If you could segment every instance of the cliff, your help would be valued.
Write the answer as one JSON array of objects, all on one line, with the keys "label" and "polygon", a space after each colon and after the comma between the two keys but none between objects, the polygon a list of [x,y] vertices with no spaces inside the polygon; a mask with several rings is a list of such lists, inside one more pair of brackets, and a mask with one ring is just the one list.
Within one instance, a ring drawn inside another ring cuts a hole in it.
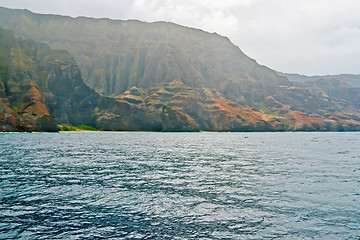
[{"label": "cliff", "polygon": [[[74,125],[85,124],[108,130],[126,130],[161,129],[160,117],[154,120],[143,110],[126,103],[120,103],[114,99],[101,96],[84,84],[79,68],[69,53],[61,50],[52,50],[49,46],[20,38],[15,38],[11,31],[0,29],[0,74],[0,131],[58,131],[57,123],[70,123]],[[141,121],[136,122],[136,117],[140,117]],[[106,112],[111,115],[106,117]]]}]

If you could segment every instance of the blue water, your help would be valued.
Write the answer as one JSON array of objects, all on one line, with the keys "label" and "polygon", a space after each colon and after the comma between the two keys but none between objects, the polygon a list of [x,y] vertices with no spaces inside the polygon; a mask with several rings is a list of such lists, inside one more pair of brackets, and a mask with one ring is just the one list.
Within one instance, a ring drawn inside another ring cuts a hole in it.
[{"label": "blue water", "polygon": [[37,133],[28,134],[24,133],[0,134],[0,239],[197,239],[358,239],[360,235],[360,133],[289,133]]}]

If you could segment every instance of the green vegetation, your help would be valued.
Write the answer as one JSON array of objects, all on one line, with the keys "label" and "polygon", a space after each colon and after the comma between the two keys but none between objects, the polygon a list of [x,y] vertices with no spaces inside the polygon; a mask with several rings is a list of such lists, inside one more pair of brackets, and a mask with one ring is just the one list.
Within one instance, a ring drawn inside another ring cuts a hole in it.
[{"label": "green vegetation", "polygon": [[275,118],[279,118],[284,119],[284,117],[276,115],[273,113],[263,111],[265,110],[260,109],[259,112],[261,112],[261,113],[269,115]]},{"label": "green vegetation", "polygon": [[59,124],[58,126],[60,131],[77,131],[77,128],[69,124]]},{"label": "green vegetation", "polygon": [[93,127],[83,124],[76,127],[76,128],[80,130],[93,131],[97,131],[97,129]]},{"label": "green vegetation", "polygon": [[95,128],[84,124],[78,126],[74,126],[70,124],[64,123],[66,124],[59,124],[58,126],[60,131],[97,131],[99,130]]}]

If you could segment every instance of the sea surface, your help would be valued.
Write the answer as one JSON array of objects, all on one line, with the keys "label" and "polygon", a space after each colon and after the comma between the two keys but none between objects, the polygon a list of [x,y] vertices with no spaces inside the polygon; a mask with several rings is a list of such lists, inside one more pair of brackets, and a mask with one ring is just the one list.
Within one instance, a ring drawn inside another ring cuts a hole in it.
[{"label": "sea surface", "polygon": [[95,133],[20,133],[0,134],[0,239],[346,239],[357,240],[360,236],[360,133],[349,132],[335,133],[307,133],[303,132],[263,133],[182,133],[99,132]]}]

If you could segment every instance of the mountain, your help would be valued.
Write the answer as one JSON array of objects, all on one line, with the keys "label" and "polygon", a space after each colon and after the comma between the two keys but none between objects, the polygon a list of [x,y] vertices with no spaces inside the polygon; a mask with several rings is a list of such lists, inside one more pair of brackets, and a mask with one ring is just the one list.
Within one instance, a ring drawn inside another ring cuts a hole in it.
[{"label": "mountain", "polygon": [[52,50],[48,45],[15,37],[11,31],[0,28],[0,131],[58,131],[57,123],[86,124],[112,130],[161,130],[161,121],[152,119],[144,110],[131,106],[127,103],[122,103],[111,98],[101,96],[84,84],[79,68],[69,53],[62,50]]},{"label": "mountain", "polygon": [[[355,102],[351,107],[345,109],[341,102],[334,103],[329,97],[302,83],[295,83],[248,57],[228,39],[219,35],[164,22],[146,23],[134,20],[126,21],[80,17],[76,18],[52,15],[35,14],[25,10],[15,10],[0,8],[0,26],[12,30],[16,36],[48,44],[51,51],[64,54],[61,58],[49,57],[51,67],[59,63],[57,74],[53,75],[55,69],[38,72],[39,76],[44,76],[43,80],[36,84],[51,115],[56,123],[86,124],[102,129],[111,130],[138,130],[193,131],[203,130],[216,131],[271,131],[294,130],[360,130],[359,107]],[[5,92],[9,93],[12,85],[6,80],[4,84]],[[4,79],[12,74],[12,68],[6,68]],[[68,69],[65,74],[61,69]]]},{"label": "mountain", "polygon": [[340,81],[341,82],[346,83],[352,86],[353,87],[360,88],[360,75],[350,74],[331,75],[319,76],[309,76],[297,74],[291,74],[278,72],[278,75],[283,76],[287,78],[291,81],[297,83],[301,83],[312,82],[320,80]]},{"label": "mountain", "polygon": [[[235,104],[221,98],[220,94],[214,91],[188,87],[179,80],[175,80],[168,84],[153,88],[146,91],[134,87],[122,94],[113,98],[102,96],[84,84],[79,68],[69,53],[62,50],[52,50],[48,45],[20,38],[16,38],[12,32],[0,28],[1,63],[0,94],[0,131],[57,131],[57,124],[66,122],[76,125],[84,123],[105,130],[199,131],[200,129],[217,131],[230,130],[256,131],[263,130],[282,130],[283,125],[270,116],[237,106],[229,106]],[[275,128],[271,125],[271,120],[276,123]]]},{"label": "mountain", "polygon": [[252,107],[259,107],[264,98],[270,95],[279,98],[303,111],[313,104],[303,107],[303,99],[294,99],[293,94],[294,89],[287,89],[296,86],[283,77],[279,77],[275,71],[260,65],[248,57],[225,37],[190,28],[182,27],[175,24],[162,22],[152,23],[145,23],[137,21],[124,21],[105,19],[94,19],[82,17],[76,18],[48,15],[34,14],[26,10],[13,10],[0,8],[0,27],[11,29],[18,36],[49,44],[53,49],[65,49],[73,55],[80,68],[86,84],[96,91],[106,96],[115,96],[120,94],[134,86],[146,89],[162,83],[168,83],[179,78],[186,86],[202,88],[202,87],[215,88],[227,98],[240,104]]},{"label": "mountain", "polygon": [[[146,89],[162,83],[179,79],[188,86],[215,88],[227,98],[240,104],[257,107],[264,97],[271,95],[278,95],[290,102],[295,100],[287,97],[288,93],[277,86],[281,85],[292,86],[285,78],[281,78],[272,70],[259,65],[253,60],[249,58],[227,39],[216,34],[210,34],[200,30],[178,26],[174,24],[162,22],[154,23],[144,23],[137,21],[116,21],[108,19],[94,19],[82,17],[76,18],[35,14],[25,10],[11,10],[0,7],[0,26],[12,30],[16,35],[46,43],[54,49],[65,49],[73,55],[80,68],[86,84],[99,93],[106,96],[115,96],[120,94],[134,86]],[[297,106],[304,105],[298,101]]]},{"label": "mountain", "polygon": [[121,101],[125,101],[137,106],[142,106],[147,109],[151,109],[151,112],[162,115],[162,129],[168,131],[174,131],[181,130],[192,131],[198,129],[210,131],[279,131],[284,129],[284,125],[276,117],[249,109],[227,99],[214,89],[202,88],[194,88],[185,85],[181,80],[178,79],[162,86],[152,88],[148,91],[134,87],[120,95],[114,97]]},{"label": "mountain", "polygon": [[[51,114],[48,108],[44,102],[43,96],[39,90],[45,86],[42,84],[41,74],[44,69],[43,60],[43,56],[38,56],[42,61],[35,62],[29,54],[29,51],[40,55],[48,49],[42,45],[33,45],[31,41],[22,41],[19,39],[15,39],[11,31],[6,31],[1,29],[0,32],[0,131],[13,131],[17,130],[30,131],[38,130],[51,131],[57,131],[57,127]],[[38,86],[32,79],[37,78]]]},{"label": "mountain", "polygon": [[312,91],[314,95],[320,96],[327,99],[335,108],[354,119],[360,120],[359,116],[357,113],[360,108],[360,75],[344,74],[338,75],[316,76],[307,76],[296,74],[291,74],[279,73],[279,75],[285,76],[290,80],[299,83],[303,84],[304,86]]}]

